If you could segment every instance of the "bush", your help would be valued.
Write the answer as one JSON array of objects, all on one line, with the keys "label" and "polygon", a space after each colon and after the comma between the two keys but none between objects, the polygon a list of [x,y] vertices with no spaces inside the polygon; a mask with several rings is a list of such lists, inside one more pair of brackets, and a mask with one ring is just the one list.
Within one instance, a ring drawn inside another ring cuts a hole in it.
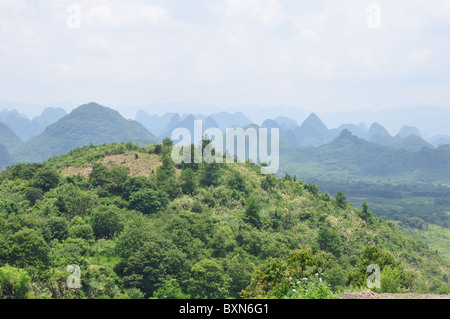
[{"label": "bush", "polygon": [[39,188],[40,189],[44,192],[48,192],[49,190],[54,188],[59,184],[62,179],[59,173],[53,168],[48,166],[44,166],[44,167],[39,168],[31,181],[30,185],[35,188]]},{"label": "bush", "polygon": [[30,296],[29,292],[30,290],[30,286],[31,278],[25,270],[9,266],[5,266],[0,268],[0,298],[13,299],[24,299]]},{"label": "bush", "polygon": [[136,210],[145,214],[152,214],[156,213],[165,208],[168,203],[167,197],[163,196],[166,194],[152,189],[143,189],[133,193],[130,197],[129,208]]},{"label": "bush", "polygon": [[399,293],[400,291],[401,280],[402,276],[402,272],[399,268],[388,265],[381,271],[381,292],[384,293]]},{"label": "bush", "polygon": [[323,282],[321,278],[317,278],[313,280],[308,280],[307,278],[303,278],[297,281],[293,286],[292,290],[291,290],[282,298],[291,299],[339,299],[339,296],[333,292],[329,285]]},{"label": "bush", "polygon": [[258,202],[255,197],[250,197],[246,202],[246,207],[245,211],[244,218],[243,217],[244,222],[248,223],[257,228],[260,228],[262,224],[260,214],[260,207]]},{"label": "bush", "polygon": [[117,234],[122,231],[123,225],[119,213],[121,211],[116,208],[112,207],[102,207],[93,213],[90,219],[91,224],[93,232],[97,239],[111,239]]}]

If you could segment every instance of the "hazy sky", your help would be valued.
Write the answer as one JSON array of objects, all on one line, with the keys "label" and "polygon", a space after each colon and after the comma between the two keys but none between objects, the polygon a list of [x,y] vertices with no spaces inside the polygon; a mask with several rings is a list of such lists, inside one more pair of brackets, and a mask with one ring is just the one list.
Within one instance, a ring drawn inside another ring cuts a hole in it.
[{"label": "hazy sky", "polygon": [[295,106],[320,112],[359,109],[380,109],[405,106],[434,105],[450,108],[450,0],[423,1],[419,0],[310,0],[141,0],[0,0],[0,101],[35,103],[49,103],[55,101],[71,101],[78,105],[93,101],[109,106],[175,102],[191,102],[232,108],[246,105],[275,106]]}]

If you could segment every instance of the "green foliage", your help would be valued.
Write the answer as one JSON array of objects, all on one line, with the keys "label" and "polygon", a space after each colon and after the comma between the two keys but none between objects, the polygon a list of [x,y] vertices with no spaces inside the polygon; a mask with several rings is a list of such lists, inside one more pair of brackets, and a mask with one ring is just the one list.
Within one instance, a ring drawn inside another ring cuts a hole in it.
[{"label": "green foliage", "polygon": [[95,187],[99,187],[107,191],[112,194],[116,195],[120,194],[122,190],[122,186],[126,181],[128,177],[130,171],[128,167],[119,166],[109,169],[99,163],[95,163],[92,168],[92,171],[89,176],[89,180],[91,184]]},{"label": "green foliage", "polygon": [[198,185],[197,178],[194,171],[189,167],[186,167],[182,172],[180,177],[182,184],[181,183],[182,192],[185,194],[193,194],[197,191]]},{"label": "green foliage", "polygon": [[122,188],[122,197],[127,200],[129,200],[131,195],[136,192],[142,189],[156,189],[156,183],[150,179],[143,176],[131,176],[123,183]]},{"label": "green foliage", "polygon": [[37,201],[42,199],[44,194],[44,193],[42,190],[42,189],[34,187],[28,187],[25,191],[25,198],[29,201],[31,206],[34,206]]},{"label": "green foliage", "polygon": [[321,250],[329,252],[337,257],[341,255],[343,251],[343,246],[341,238],[336,230],[329,226],[321,226],[319,230],[318,237],[318,243]]},{"label": "green foliage", "polygon": [[191,270],[191,278],[189,284],[189,290],[192,297],[198,299],[217,299],[224,298],[228,292],[230,279],[218,262],[212,259],[203,259],[194,265]]},{"label": "green foliage", "polygon": [[14,265],[20,268],[30,267],[42,268],[48,266],[50,259],[50,248],[41,235],[36,230],[25,228],[18,231],[9,237],[9,243],[10,247],[9,256],[9,262]]},{"label": "green foliage", "polygon": [[335,198],[336,203],[340,208],[344,208],[346,204],[346,197],[342,191],[338,191]]},{"label": "green foliage", "polygon": [[220,172],[220,164],[216,163],[215,162],[210,164],[205,162],[203,162],[203,163],[199,165],[198,176],[199,174],[199,182],[201,186],[206,187],[213,186],[217,186],[219,182]]},{"label": "green foliage", "polygon": [[184,294],[179,284],[176,279],[172,278],[170,278],[164,282],[160,288],[153,293],[153,298],[158,299],[189,299],[191,298],[189,294]]},{"label": "green foliage", "polygon": [[322,281],[322,278],[316,278],[313,280],[306,278],[297,281],[293,286],[292,290],[288,291],[286,295],[282,298],[289,299],[339,299],[339,295],[334,293],[331,288],[328,284]]},{"label": "green foliage", "polygon": [[[416,220],[402,217],[395,223],[376,218],[364,203],[361,209],[353,207],[343,193],[334,199],[327,193],[320,193],[317,185],[298,181],[294,175],[277,178],[273,175],[262,175],[259,167],[251,163],[235,164],[174,164],[170,158],[172,142],[167,139],[159,146],[140,147],[131,143],[118,143],[86,146],[42,164],[20,164],[0,173],[0,267],[7,273],[2,297],[71,298],[165,298],[333,298],[342,291],[366,286],[368,264],[380,264],[382,291],[403,291],[413,289],[418,292],[444,293],[449,291],[448,266],[438,255],[446,251],[437,245],[447,233],[435,231],[440,237],[426,237],[430,247],[403,235],[397,226],[404,232],[418,237],[413,231],[436,230]],[[109,168],[101,164],[107,155],[131,154],[131,163],[137,165],[148,156],[162,164],[154,171],[130,169],[120,166]],[[82,288],[66,289],[67,265],[80,265]],[[19,281],[25,284],[16,288],[12,289]],[[27,284],[26,273],[33,280]],[[442,190],[442,205],[446,193]]]},{"label": "green foliage", "polygon": [[249,197],[249,198],[246,202],[245,207],[246,205],[245,212],[243,219],[244,222],[248,223],[257,228],[260,228],[262,224],[260,214],[260,209],[261,209],[256,198],[254,197]]},{"label": "green foliage", "polygon": [[69,235],[69,231],[68,224],[66,219],[61,217],[51,216],[46,220],[44,228],[45,229],[44,236],[47,242],[48,242],[55,239],[61,241],[66,239]]},{"label": "green foliage", "polygon": [[369,265],[377,265],[381,268],[382,279],[384,282],[384,289],[382,281],[382,291],[389,292],[396,292],[401,287],[407,289],[411,287],[413,279],[412,274],[404,269],[400,262],[395,259],[392,254],[376,246],[366,246],[360,260],[356,266],[356,270],[348,274],[347,282],[358,287],[365,287],[366,285],[368,274],[367,269]]},{"label": "green foliage", "polygon": [[30,287],[31,278],[25,270],[19,268],[15,268],[10,266],[5,266],[0,268],[0,298],[5,299],[27,299],[27,297],[31,297],[30,292],[31,285]]},{"label": "green foliage", "polygon": [[[126,287],[139,289],[145,293],[146,297],[150,297],[165,280],[166,276],[172,276],[172,278],[176,278],[182,274],[184,266],[184,260],[178,261],[179,252],[174,253],[174,250],[167,250],[159,244],[154,242],[145,242],[142,246],[137,249],[128,259],[125,267],[123,271],[124,275],[123,279]],[[174,267],[177,263],[179,267]]]},{"label": "green foliage", "polygon": [[123,224],[120,215],[120,210],[114,207],[108,207],[102,206],[95,210],[90,218],[90,222],[92,226],[93,233],[97,239],[111,239],[123,230]]},{"label": "green foliage", "polygon": [[402,274],[402,270],[397,267],[393,267],[393,269],[390,265],[386,265],[388,266],[385,266],[381,273],[381,292],[384,293],[397,293],[401,292],[400,290]]},{"label": "green foliage", "polygon": [[96,194],[90,191],[85,191],[81,190],[77,187],[72,184],[65,184],[60,188],[56,190],[56,195],[54,195],[56,198],[55,205],[61,215],[62,215],[69,219],[73,218],[76,216],[82,217],[90,213],[94,206],[98,204],[99,200]]},{"label": "green foliage", "polygon": [[154,214],[165,208],[167,204],[168,200],[164,193],[162,192],[151,189],[141,189],[130,196],[129,204],[129,208],[136,210],[145,214]]},{"label": "green foliage", "polygon": [[331,262],[330,256],[323,252],[314,254],[310,248],[303,248],[303,249],[291,251],[287,256],[279,258],[269,258],[265,260],[264,264],[258,267],[255,271],[252,278],[251,283],[243,292],[243,297],[258,298],[282,298],[287,295],[291,291],[293,286],[298,285],[304,278],[312,280],[318,275],[322,273],[323,269]]},{"label": "green foliage", "polygon": [[60,174],[52,167],[48,166],[44,166],[38,169],[37,169],[30,183],[32,187],[41,189],[44,193],[55,187],[60,183],[61,179]]}]

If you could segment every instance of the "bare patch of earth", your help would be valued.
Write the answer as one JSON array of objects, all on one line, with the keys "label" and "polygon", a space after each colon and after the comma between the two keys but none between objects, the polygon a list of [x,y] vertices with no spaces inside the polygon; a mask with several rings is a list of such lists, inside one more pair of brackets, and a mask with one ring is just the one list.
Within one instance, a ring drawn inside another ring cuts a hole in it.
[{"label": "bare patch of earth", "polygon": [[404,293],[376,293],[370,290],[364,290],[366,291],[348,293],[340,295],[341,299],[450,299],[450,294],[444,295],[426,294]]}]

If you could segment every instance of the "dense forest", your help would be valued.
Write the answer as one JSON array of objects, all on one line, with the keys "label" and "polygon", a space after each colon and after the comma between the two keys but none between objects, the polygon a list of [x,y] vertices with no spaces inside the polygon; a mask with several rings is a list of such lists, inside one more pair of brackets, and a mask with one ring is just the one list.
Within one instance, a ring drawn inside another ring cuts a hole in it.
[{"label": "dense forest", "polygon": [[[396,224],[374,216],[365,201],[360,208],[351,205],[342,191],[335,194],[321,193],[316,184],[310,184],[288,174],[278,178],[272,175],[262,175],[260,166],[251,163],[239,164],[174,164],[171,159],[172,140],[164,139],[163,143],[144,147],[129,143],[116,143],[81,147],[43,163],[19,164],[9,167],[0,174],[0,294],[2,298],[161,298],[338,298],[339,293],[365,289],[368,275],[367,267],[374,263],[381,267],[381,292],[450,293],[449,267],[435,250],[402,234]],[[80,286],[73,287],[78,278]],[[79,266],[79,274],[73,271]]]}]

